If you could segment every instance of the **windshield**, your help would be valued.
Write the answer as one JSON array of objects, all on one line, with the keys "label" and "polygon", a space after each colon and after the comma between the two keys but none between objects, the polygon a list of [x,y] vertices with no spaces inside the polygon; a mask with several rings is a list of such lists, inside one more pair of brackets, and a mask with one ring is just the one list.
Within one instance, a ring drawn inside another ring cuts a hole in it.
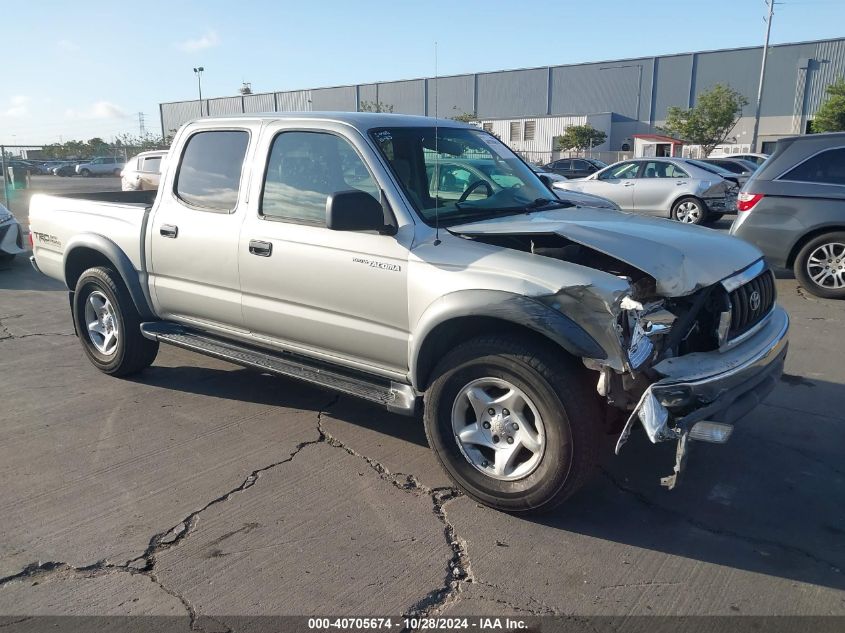
[{"label": "windshield", "polygon": [[434,225],[436,216],[442,226],[481,218],[529,211],[550,206],[570,206],[557,200],[526,164],[494,136],[484,131],[464,128],[401,127],[374,130],[370,133],[379,150],[390,166],[416,210],[426,223]]}]

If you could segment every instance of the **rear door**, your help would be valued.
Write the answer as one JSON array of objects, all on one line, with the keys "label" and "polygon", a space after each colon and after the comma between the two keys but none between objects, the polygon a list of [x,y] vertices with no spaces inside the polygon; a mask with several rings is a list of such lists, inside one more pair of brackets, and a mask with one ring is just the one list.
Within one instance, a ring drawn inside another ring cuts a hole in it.
[{"label": "rear door", "polygon": [[343,126],[328,126],[324,129],[304,129],[293,123],[277,123],[267,130],[258,153],[264,174],[259,190],[254,189],[238,252],[245,324],[262,344],[268,344],[322,358],[339,359],[366,369],[388,368],[397,373],[407,372],[409,336],[407,281],[407,263],[413,230],[400,230],[398,235],[330,230],[325,226],[327,196],[338,191],[357,189],[379,199],[386,182],[379,183],[365,160],[376,161],[374,153],[358,134]]},{"label": "rear door", "polygon": [[634,188],[634,208],[639,213],[666,217],[670,217],[672,204],[681,194],[690,190],[691,184],[689,176],[685,171],[673,163],[667,161],[652,160],[644,162]]},{"label": "rear door", "polygon": [[615,202],[624,210],[634,210],[634,191],[639,164],[637,161],[626,161],[606,169],[590,179],[579,181],[577,190],[607,198]]},{"label": "rear door", "polygon": [[242,329],[241,295],[238,271],[238,240],[244,215],[245,193],[241,183],[250,142],[250,130],[230,128],[189,130],[178,163],[168,172],[166,181],[157,199],[157,207],[148,225],[152,286],[158,311],[163,318],[198,325]]}]

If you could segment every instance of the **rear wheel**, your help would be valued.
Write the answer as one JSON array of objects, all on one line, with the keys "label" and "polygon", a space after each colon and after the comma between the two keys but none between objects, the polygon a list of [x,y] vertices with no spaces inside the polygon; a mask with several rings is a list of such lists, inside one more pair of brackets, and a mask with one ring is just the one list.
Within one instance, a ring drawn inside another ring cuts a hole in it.
[{"label": "rear wheel", "polygon": [[566,500],[586,482],[595,464],[600,416],[597,398],[584,380],[583,371],[576,363],[561,359],[561,350],[550,350],[535,341],[516,338],[482,337],[458,346],[442,360],[435,371],[436,378],[426,394],[425,427],[429,442],[447,473],[466,494],[487,505],[510,512],[534,511],[551,509]]},{"label": "rear wheel", "polygon": [[708,214],[706,208],[702,202],[696,198],[689,197],[678,200],[673,206],[671,213],[673,219],[680,222],[699,225],[703,224],[708,218]]},{"label": "rear wheel", "polygon": [[90,361],[101,371],[112,376],[123,376],[135,373],[152,364],[158,352],[158,343],[144,338],[140,331],[140,316],[128,292],[119,276],[109,268],[95,267],[85,271],[78,280],[74,297],[73,314],[76,329],[84,350]]},{"label": "rear wheel", "polygon": [[845,298],[845,232],[832,232],[818,236],[807,243],[799,252],[794,263],[794,271],[796,278],[802,286],[814,295],[825,298],[840,299]]},{"label": "rear wheel", "polygon": [[82,169],[80,172],[80,175],[84,176],[82,177],[87,177],[91,176],[91,174],[90,170],[86,169]]}]

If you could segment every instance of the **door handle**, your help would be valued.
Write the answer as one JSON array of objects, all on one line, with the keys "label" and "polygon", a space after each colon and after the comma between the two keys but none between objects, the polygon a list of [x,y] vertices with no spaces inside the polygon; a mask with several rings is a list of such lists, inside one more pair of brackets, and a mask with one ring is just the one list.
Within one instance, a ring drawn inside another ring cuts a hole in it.
[{"label": "door handle", "polygon": [[625,185],[623,186],[627,187],[634,186],[635,183],[629,182],[623,184]]},{"label": "door handle", "polygon": [[271,256],[272,252],[272,243],[270,242],[255,240],[250,240],[249,245],[249,252],[254,255],[265,257]]},{"label": "door handle", "polygon": [[171,238],[175,239],[178,235],[178,226],[173,225],[164,224],[160,226],[160,235],[164,237]]}]

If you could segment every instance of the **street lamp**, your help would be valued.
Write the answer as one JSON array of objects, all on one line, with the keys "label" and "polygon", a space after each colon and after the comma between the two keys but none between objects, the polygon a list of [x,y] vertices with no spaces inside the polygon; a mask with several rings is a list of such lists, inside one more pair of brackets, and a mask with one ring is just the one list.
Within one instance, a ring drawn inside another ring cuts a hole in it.
[{"label": "street lamp", "polygon": [[203,117],[202,98],[201,77],[205,67],[199,66],[201,67],[194,67],[193,70],[197,77],[198,85],[199,105],[200,117]]}]

